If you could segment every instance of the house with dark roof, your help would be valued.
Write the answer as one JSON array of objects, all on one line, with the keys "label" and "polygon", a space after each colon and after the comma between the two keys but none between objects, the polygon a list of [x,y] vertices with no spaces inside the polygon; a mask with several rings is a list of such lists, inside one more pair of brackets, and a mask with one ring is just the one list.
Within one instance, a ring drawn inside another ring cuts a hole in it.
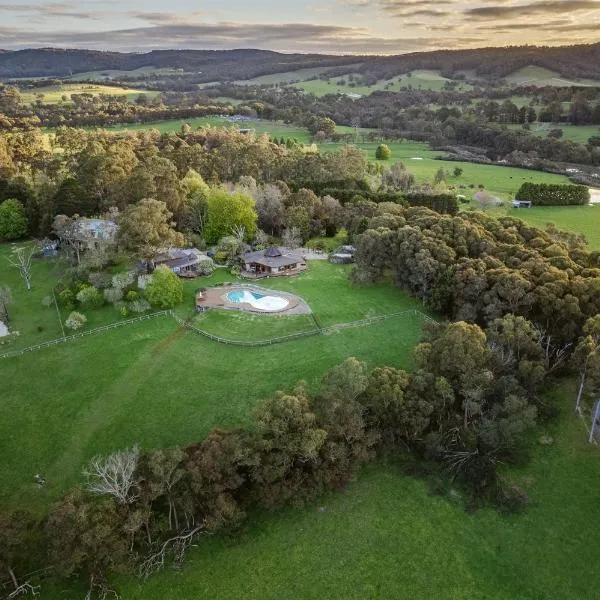
[{"label": "house with dark roof", "polygon": [[303,255],[283,248],[273,247],[266,248],[268,249],[245,253],[242,257],[245,266],[244,275],[256,278],[260,277],[286,275],[293,274],[306,268],[306,263]]},{"label": "house with dark roof", "polygon": [[149,270],[153,270],[159,266],[165,266],[181,277],[196,277],[204,274],[203,264],[213,264],[212,259],[205,254],[195,248],[186,249],[172,248],[153,258]]}]

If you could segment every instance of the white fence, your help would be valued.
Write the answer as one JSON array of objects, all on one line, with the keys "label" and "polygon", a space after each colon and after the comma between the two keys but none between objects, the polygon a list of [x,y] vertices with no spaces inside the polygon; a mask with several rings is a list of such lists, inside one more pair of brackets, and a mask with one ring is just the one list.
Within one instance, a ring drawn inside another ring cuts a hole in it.
[{"label": "white fence", "polygon": [[199,335],[220,343],[239,346],[250,347],[266,346],[318,335],[333,333],[345,329],[372,325],[387,320],[404,316],[413,316],[435,324],[434,319],[422,312],[415,309],[405,311],[375,316],[364,319],[322,327],[315,321],[317,328],[268,339],[249,341],[227,339],[199,329],[177,316],[172,309],[140,316],[56,339],[44,342],[18,350],[10,351],[0,355],[0,359],[19,356],[45,348],[52,347],[88,336],[118,328],[139,322],[165,316],[169,316],[173,318],[183,327]]},{"label": "white fence", "polygon": [[87,336],[121,327],[142,321],[164,316],[171,316],[174,314],[172,310],[167,310],[159,312],[153,313],[117,322],[107,325],[66,336],[27,347],[23,349],[10,351],[0,355],[0,359],[23,355],[26,353],[36,351],[44,348],[56,346],[60,344],[76,340]]}]

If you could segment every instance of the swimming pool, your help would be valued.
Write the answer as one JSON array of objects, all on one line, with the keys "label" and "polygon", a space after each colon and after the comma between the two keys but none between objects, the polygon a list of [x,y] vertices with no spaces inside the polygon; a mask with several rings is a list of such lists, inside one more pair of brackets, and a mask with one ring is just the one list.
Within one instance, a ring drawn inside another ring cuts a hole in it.
[{"label": "swimming pool", "polygon": [[270,312],[284,310],[289,304],[289,300],[280,296],[272,296],[259,293],[254,291],[244,290],[232,290],[225,295],[226,300],[234,304],[245,303],[259,310]]}]

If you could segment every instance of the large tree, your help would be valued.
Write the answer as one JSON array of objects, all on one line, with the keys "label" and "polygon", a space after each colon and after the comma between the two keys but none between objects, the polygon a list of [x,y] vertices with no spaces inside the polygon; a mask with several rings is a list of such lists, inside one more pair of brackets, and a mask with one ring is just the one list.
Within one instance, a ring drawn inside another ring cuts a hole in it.
[{"label": "large tree", "polygon": [[28,223],[23,205],[17,199],[9,199],[0,204],[0,239],[13,240],[21,238],[26,235],[28,228]]},{"label": "large tree", "polygon": [[205,228],[205,238],[210,243],[215,243],[221,238],[243,228],[245,240],[250,240],[254,237],[256,230],[257,215],[255,211],[255,201],[249,194],[238,191],[230,193],[223,187],[216,187],[211,189],[207,199],[207,224]]},{"label": "large tree", "polygon": [[183,235],[175,230],[172,220],[172,214],[168,209],[165,203],[154,199],[144,199],[136,204],[128,207],[121,215],[119,220],[118,243],[124,249],[132,252],[143,259],[151,259],[162,249],[183,245],[184,241]]}]

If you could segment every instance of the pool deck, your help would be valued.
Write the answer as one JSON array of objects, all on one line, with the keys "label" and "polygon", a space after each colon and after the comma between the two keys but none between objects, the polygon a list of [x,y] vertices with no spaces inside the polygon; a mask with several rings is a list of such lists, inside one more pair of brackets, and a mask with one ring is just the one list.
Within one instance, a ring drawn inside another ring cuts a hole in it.
[{"label": "pool deck", "polygon": [[[257,314],[286,316],[298,314],[311,314],[312,311],[307,303],[296,295],[290,293],[267,289],[257,286],[246,284],[232,284],[230,285],[208,288],[203,295],[203,299],[198,301],[198,307],[202,307],[210,309],[216,309],[233,310]],[[285,308],[275,311],[262,310],[244,302],[233,303],[227,299],[227,294],[237,290],[255,291],[262,294],[281,297],[286,299],[289,303]]]}]

